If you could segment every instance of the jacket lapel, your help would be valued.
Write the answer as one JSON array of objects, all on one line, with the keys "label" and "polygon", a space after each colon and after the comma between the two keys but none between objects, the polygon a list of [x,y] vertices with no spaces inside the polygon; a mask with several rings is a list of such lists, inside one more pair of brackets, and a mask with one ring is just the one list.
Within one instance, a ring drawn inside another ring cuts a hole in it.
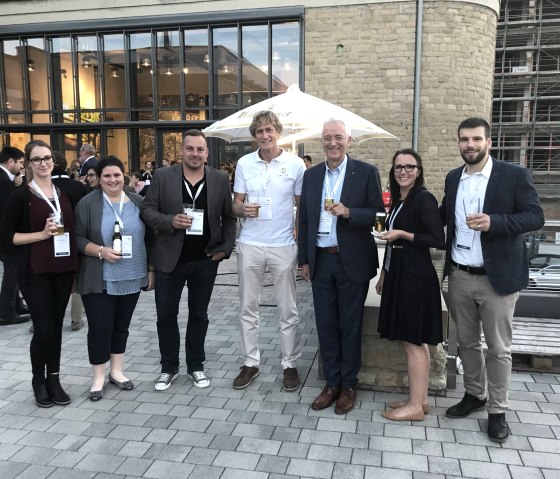
[{"label": "jacket lapel", "polygon": [[492,204],[493,198],[500,176],[499,172],[501,168],[501,164],[496,160],[492,157],[492,161],[493,161],[491,174],[487,186],[484,200],[483,209],[483,213],[488,213],[490,204]]},{"label": "jacket lapel", "polygon": [[348,201],[352,190],[354,185],[355,177],[355,168],[356,166],[355,161],[348,156],[346,170],[341,192],[340,201],[343,204],[347,206]]}]

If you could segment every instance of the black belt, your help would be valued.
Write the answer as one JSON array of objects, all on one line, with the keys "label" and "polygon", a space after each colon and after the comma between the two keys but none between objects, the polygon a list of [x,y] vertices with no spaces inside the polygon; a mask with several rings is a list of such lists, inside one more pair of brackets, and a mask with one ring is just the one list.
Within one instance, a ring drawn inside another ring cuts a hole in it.
[{"label": "black belt", "polygon": [[486,275],[486,268],[484,267],[476,267],[464,265],[459,264],[452,260],[451,259],[451,264],[458,268],[459,269],[473,275]]},{"label": "black belt", "polygon": [[339,249],[338,246],[333,246],[329,247],[317,247],[317,249],[322,251],[325,252],[333,254],[337,254],[339,253]]}]

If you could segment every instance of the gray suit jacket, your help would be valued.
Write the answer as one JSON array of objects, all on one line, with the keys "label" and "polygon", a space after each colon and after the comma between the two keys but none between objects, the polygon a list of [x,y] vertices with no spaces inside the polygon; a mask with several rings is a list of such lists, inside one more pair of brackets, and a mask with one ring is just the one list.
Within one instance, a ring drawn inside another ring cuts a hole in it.
[{"label": "gray suit jacket", "polygon": [[[182,183],[183,179],[182,164],[156,170],[146,194],[141,210],[143,219],[154,230],[156,235],[149,262],[157,269],[167,273],[173,271],[180,257],[185,236],[185,230],[175,230],[172,225],[173,217],[183,211]],[[232,202],[229,178],[226,173],[209,167],[205,167],[207,190],[208,220],[210,227],[210,240],[205,249],[206,253],[210,255],[223,251],[228,258],[231,253],[234,245],[236,226],[236,220],[232,213]]]}]

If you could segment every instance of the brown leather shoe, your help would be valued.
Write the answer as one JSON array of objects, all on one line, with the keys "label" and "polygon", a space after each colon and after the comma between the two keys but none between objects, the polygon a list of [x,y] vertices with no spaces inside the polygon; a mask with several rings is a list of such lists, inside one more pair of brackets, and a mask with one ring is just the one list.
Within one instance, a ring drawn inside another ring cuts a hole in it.
[{"label": "brown leather shoe", "polygon": [[233,387],[236,389],[243,389],[249,386],[252,382],[259,374],[259,368],[246,366],[245,365],[240,368],[240,372],[233,382]]},{"label": "brown leather shoe", "polygon": [[311,406],[312,409],[317,410],[321,410],[327,408],[332,405],[335,400],[339,397],[340,392],[340,388],[338,385],[337,387],[325,386],[320,394],[316,397]]},{"label": "brown leather shoe", "polygon": [[299,380],[298,373],[296,368],[285,368],[283,374],[284,374],[283,381],[283,389],[289,392],[297,390],[299,386]]},{"label": "brown leather shoe", "polygon": [[335,413],[340,414],[344,414],[352,410],[354,407],[357,393],[355,389],[351,388],[342,388],[341,392],[336,402]]}]

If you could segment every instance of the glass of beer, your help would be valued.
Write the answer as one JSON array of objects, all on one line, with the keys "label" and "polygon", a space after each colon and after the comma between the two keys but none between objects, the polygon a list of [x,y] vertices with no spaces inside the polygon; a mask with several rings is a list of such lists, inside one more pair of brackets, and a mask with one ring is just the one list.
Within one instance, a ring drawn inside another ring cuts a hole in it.
[{"label": "glass of beer", "polygon": [[254,209],[254,217],[258,217],[259,215],[260,204],[258,195],[254,193],[248,193],[246,196],[246,206],[250,207]]},{"label": "glass of beer", "polygon": [[386,213],[381,212],[377,212],[376,215],[375,232],[380,233],[381,233],[385,232],[386,228]]},{"label": "glass of beer", "polygon": [[63,215],[62,212],[58,213],[49,213],[49,218],[53,218],[55,222],[56,228],[57,226],[57,231],[56,235],[63,235],[64,233]]}]

